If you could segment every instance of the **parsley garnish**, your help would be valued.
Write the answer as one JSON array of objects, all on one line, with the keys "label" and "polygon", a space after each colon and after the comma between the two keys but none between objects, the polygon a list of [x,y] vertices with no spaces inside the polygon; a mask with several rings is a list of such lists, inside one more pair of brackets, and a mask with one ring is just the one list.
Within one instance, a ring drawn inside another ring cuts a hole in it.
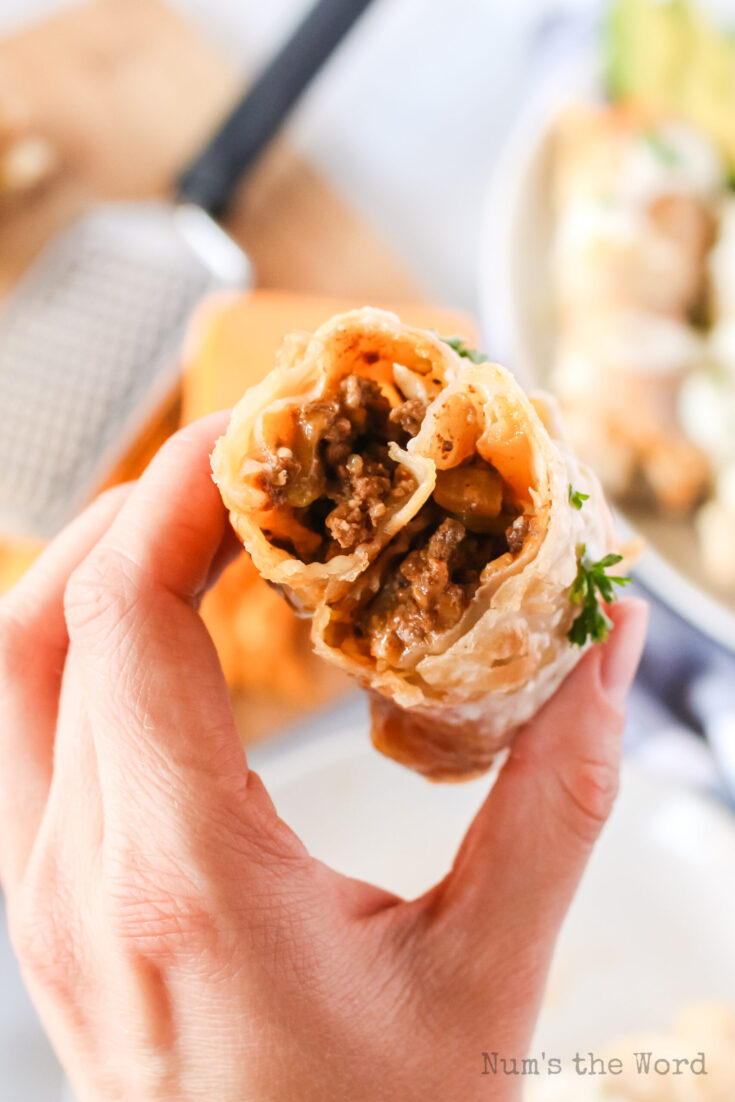
[{"label": "parsley garnish", "polygon": [[439,338],[446,343],[460,356],[468,359],[475,364],[481,364],[487,362],[487,356],[481,352],[468,346],[466,342],[460,337],[456,336]]},{"label": "parsley garnish", "polygon": [[582,508],[584,501],[588,500],[590,495],[581,492],[573,490],[572,484],[570,482],[568,495],[570,504],[576,509],[579,510]]},{"label": "parsley garnish", "polygon": [[620,554],[610,553],[594,564],[586,554],[586,547],[583,543],[579,550],[578,571],[570,593],[570,600],[581,605],[581,611],[574,621],[567,635],[570,642],[582,647],[588,638],[595,642],[605,641],[612,626],[612,622],[599,603],[598,594],[608,604],[617,599],[612,585],[624,586],[632,580],[628,577],[606,575],[605,570],[623,560]]},{"label": "parsley garnish", "polygon": [[660,161],[669,166],[675,165],[679,163],[679,156],[677,151],[654,130],[648,130],[643,135],[643,139],[646,143],[651,151]]}]

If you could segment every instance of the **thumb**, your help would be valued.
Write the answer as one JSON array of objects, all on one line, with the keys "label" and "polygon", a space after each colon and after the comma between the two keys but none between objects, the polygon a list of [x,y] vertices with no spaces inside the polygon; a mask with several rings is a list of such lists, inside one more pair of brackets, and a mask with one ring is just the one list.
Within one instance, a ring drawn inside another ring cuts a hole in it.
[{"label": "thumb", "polygon": [[450,909],[464,930],[475,930],[480,956],[490,928],[495,942],[504,928],[513,942],[547,946],[549,957],[560,925],[576,889],[593,846],[610,811],[617,792],[625,698],[636,671],[644,643],[649,610],[644,602],[633,598],[609,609],[615,625],[607,642],[587,654],[540,713],[519,732],[509,758],[461,846],[452,871],[442,890],[442,906]]}]

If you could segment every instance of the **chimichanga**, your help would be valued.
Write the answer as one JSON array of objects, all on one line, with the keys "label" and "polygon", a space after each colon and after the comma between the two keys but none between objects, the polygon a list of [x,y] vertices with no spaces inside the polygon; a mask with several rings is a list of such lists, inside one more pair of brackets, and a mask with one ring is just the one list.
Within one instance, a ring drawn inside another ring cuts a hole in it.
[{"label": "chimichanga", "polygon": [[486,770],[517,728],[539,709],[582,655],[588,637],[605,635],[605,617],[597,603],[597,586],[604,595],[612,588],[604,569],[618,559],[612,522],[596,478],[566,450],[546,399],[529,400],[506,369],[477,359],[461,343],[403,325],[394,314],[367,308],[333,318],[313,335],[286,339],[273,373],[244,396],[212,455],[213,472],[234,525],[260,572],[312,616],[312,636],[316,651],[351,674],[371,692],[374,743],[386,754],[435,779],[458,779]]}]

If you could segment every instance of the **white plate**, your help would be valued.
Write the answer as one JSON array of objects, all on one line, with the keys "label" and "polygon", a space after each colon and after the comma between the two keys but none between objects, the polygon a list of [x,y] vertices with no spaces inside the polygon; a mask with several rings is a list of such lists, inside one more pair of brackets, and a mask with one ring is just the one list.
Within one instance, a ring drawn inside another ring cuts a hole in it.
[{"label": "white plate", "polygon": [[[485,332],[493,352],[514,370],[526,388],[548,385],[554,342],[551,280],[548,263],[553,222],[549,198],[551,167],[550,132],[561,108],[572,101],[598,101],[601,96],[600,61],[588,39],[556,57],[553,69],[541,81],[534,96],[516,122],[512,139],[496,160],[493,179],[486,198],[480,257],[480,301]],[[735,603],[725,600],[710,588],[702,570],[696,536],[691,522],[664,520],[651,513],[625,511],[621,526],[623,534],[639,531],[649,546],[636,568],[636,576],[666,604],[708,636],[735,653]]]},{"label": "white plate", "polygon": [[[690,791],[658,783],[630,766],[626,766],[620,800],[596,850],[561,937],[534,1047],[563,1055],[653,1027],[665,1027],[678,1007],[694,1002],[725,999],[735,1004],[735,819]],[[373,752],[363,728],[294,747],[282,756],[254,761],[284,819],[298,832],[312,853],[335,868],[411,898],[441,878],[449,868],[459,842],[490,786],[487,778],[460,785],[433,785]]]}]

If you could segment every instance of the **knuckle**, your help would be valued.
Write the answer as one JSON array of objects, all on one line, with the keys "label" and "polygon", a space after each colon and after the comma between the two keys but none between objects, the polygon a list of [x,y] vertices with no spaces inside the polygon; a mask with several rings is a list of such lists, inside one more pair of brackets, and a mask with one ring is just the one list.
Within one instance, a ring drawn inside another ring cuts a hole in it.
[{"label": "knuckle", "polygon": [[619,765],[617,761],[591,758],[580,758],[558,776],[562,788],[567,822],[575,834],[587,845],[595,841],[612,810],[619,790]]},{"label": "knuckle", "polygon": [[73,907],[69,905],[72,899],[70,887],[53,860],[46,860],[27,876],[15,893],[8,911],[9,932],[11,943],[24,972],[45,989],[62,994],[68,992],[74,983],[78,970],[78,941]]},{"label": "knuckle", "polygon": [[64,596],[64,612],[68,631],[71,639],[92,629],[96,632],[106,625],[116,624],[130,606],[134,587],[132,564],[123,554],[113,547],[98,545],[71,574],[66,586]]},{"label": "knuckle", "polygon": [[144,894],[128,889],[106,894],[106,917],[110,933],[121,950],[163,961],[172,961],[184,956],[197,956],[214,941],[214,917],[204,905],[196,908],[159,888]]},{"label": "knuckle", "polygon": [[109,487],[99,492],[86,507],[83,514],[87,517],[96,519],[99,523],[107,525],[113,521],[114,517],[126,500],[133,486],[133,482],[122,482]]},{"label": "knuckle", "polygon": [[197,438],[198,432],[196,422],[179,429],[164,442],[156,456],[156,462],[161,464],[178,466],[181,460],[190,452],[192,443]]},{"label": "knuckle", "polygon": [[144,868],[140,855],[108,861],[105,876],[104,905],[106,923],[111,935],[122,951],[162,960],[199,953],[214,940],[216,908],[208,905],[205,895],[184,876],[172,869],[165,871]]},{"label": "knuckle", "polygon": [[11,609],[9,599],[5,598],[0,603],[0,684],[7,686],[13,683],[18,675],[28,668],[29,650],[28,633],[22,621]]}]

